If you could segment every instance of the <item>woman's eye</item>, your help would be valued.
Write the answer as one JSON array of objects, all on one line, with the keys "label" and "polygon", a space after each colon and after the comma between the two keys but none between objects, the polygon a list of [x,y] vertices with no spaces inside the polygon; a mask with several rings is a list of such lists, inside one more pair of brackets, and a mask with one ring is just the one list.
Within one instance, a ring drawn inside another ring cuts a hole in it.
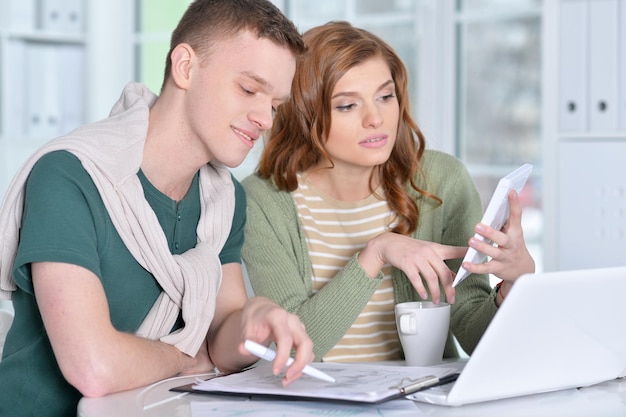
[{"label": "woman's eye", "polygon": [[385,95],[381,97],[382,101],[386,102],[389,101],[395,97],[395,94],[391,93],[386,95]]},{"label": "woman's eye", "polygon": [[354,108],[355,105],[353,104],[349,104],[345,105],[341,105],[336,107],[336,109],[343,112],[348,111],[353,108]]}]

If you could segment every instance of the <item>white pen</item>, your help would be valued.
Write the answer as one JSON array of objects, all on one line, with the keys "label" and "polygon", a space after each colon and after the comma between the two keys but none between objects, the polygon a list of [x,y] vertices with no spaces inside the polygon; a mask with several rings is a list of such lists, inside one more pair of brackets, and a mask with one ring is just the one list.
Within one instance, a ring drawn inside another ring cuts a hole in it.
[{"label": "white pen", "polygon": [[[276,352],[264,346],[254,342],[250,340],[246,340],[244,346],[250,353],[260,358],[272,362],[275,358]],[[326,381],[335,383],[337,381],[332,377],[323,372],[308,365],[303,368],[302,372],[307,375]],[[287,366],[289,366],[293,363],[294,359],[290,357],[287,361]]]}]

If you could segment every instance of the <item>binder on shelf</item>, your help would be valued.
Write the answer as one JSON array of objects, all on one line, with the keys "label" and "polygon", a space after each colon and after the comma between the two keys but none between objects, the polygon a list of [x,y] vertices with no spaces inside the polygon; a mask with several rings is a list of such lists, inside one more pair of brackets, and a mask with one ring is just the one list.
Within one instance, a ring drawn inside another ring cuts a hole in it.
[{"label": "binder on shelf", "polygon": [[38,4],[37,27],[42,30],[54,32],[61,32],[63,26],[62,22],[63,8],[63,0],[38,0]]},{"label": "binder on shelf", "polygon": [[1,52],[6,56],[10,56],[12,60],[10,65],[3,65],[3,76],[7,78],[3,85],[6,89],[3,93],[4,97],[3,101],[4,107],[2,114],[5,118],[4,123],[4,133],[7,138],[17,138],[23,136],[23,122],[26,103],[24,87],[26,76],[26,64],[24,43],[16,40],[9,40],[4,43],[4,50]]},{"label": "binder on shelf", "polygon": [[559,41],[559,96],[558,104],[559,124],[562,131],[583,131],[587,129],[588,100],[587,85],[588,51],[587,47],[588,37],[588,4],[586,0],[579,0],[575,1],[565,1],[561,2]]},{"label": "binder on shelf", "polygon": [[27,31],[31,30],[35,27],[36,3],[35,5],[36,0],[0,0],[0,27],[4,27],[13,29],[17,29]]},{"label": "binder on shelf", "polygon": [[64,134],[78,127],[84,123],[85,115],[84,116],[85,67],[85,53],[84,48],[80,45],[62,45],[59,51],[60,57],[59,62],[61,66],[59,73],[60,76],[59,83],[62,94],[60,98],[60,109],[61,117],[58,134]]},{"label": "binder on shelf", "polygon": [[63,0],[62,17],[62,31],[69,33],[79,33],[83,31],[84,27],[84,0]]},{"label": "binder on shelf", "polygon": [[24,100],[18,112],[17,120],[23,120],[23,126],[20,133],[30,138],[41,139],[50,139],[70,131],[82,124],[84,120],[84,92],[85,52],[83,46],[70,44],[64,45],[30,42],[23,43],[24,53],[23,78],[20,83]]},{"label": "binder on shelf", "polygon": [[622,4],[620,8],[620,14],[618,27],[620,28],[619,41],[617,42],[620,47],[619,55],[620,57],[620,61],[617,81],[620,86],[619,109],[618,111],[620,116],[620,130],[626,131],[626,0],[622,0]]},{"label": "binder on shelf", "polygon": [[61,102],[62,92],[59,85],[60,75],[60,55],[58,46],[41,43],[25,43],[26,51],[25,55],[26,77],[24,84],[25,92],[24,133],[30,138],[49,138],[60,134],[61,112]]},{"label": "binder on shelf", "polygon": [[[623,168],[626,163],[626,141],[622,140],[607,141],[591,140],[589,141],[563,141],[559,144],[557,156],[554,162],[558,168],[559,187],[556,197],[560,207],[564,207],[556,217],[558,236],[557,269],[563,270],[619,266],[624,265],[624,253],[626,253],[626,212],[624,208],[624,190],[626,190],[626,179],[623,174]],[[585,203],[581,204],[581,190],[585,190]]]},{"label": "binder on shelf", "polygon": [[38,28],[46,31],[66,33],[78,33],[83,30],[84,14],[84,0],[38,0],[38,9],[37,24]]},{"label": "binder on shelf", "polygon": [[592,0],[589,4],[589,57],[588,61],[589,69],[589,127],[591,131],[616,131],[619,125],[618,116],[618,71],[618,39],[619,33],[618,20],[619,0],[604,0],[600,1]]}]

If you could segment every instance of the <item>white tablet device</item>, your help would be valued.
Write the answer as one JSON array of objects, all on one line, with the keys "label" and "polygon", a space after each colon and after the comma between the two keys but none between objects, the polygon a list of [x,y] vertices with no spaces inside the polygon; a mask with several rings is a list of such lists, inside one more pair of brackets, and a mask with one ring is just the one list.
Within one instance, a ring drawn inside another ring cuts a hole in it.
[{"label": "white tablet device", "polygon": [[[511,190],[515,190],[519,194],[524,186],[532,171],[534,165],[528,164],[524,165],[502,178],[500,180],[484,213],[481,223],[487,224],[496,229],[500,230],[508,218],[509,212],[508,195]],[[488,257],[472,248],[469,248],[462,262],[483,263]],[[461,266],[458,271],[452,286],[457,285],[468,276],[470,273]],[[474,235],[478,239],[492,243],[478,234]]]}]

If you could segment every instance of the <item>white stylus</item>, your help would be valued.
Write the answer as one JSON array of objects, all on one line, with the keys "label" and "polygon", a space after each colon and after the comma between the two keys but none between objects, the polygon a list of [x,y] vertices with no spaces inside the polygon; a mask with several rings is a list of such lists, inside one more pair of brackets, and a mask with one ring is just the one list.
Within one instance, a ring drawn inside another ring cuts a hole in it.
[{"label": "white stylus", "polygon": [[[260,358],[272,362],[275,358],[276,352],[264,346],[249,340],[246,340],[244,346],[250,353]],[[332,377],[323,372],[308,365],[303,368],[302,372],[307,375],[326,381],[335,383],[337,381]],[[290,357],[287,361],[287,366],[289,366],[293,363],[294,359]]]}]

